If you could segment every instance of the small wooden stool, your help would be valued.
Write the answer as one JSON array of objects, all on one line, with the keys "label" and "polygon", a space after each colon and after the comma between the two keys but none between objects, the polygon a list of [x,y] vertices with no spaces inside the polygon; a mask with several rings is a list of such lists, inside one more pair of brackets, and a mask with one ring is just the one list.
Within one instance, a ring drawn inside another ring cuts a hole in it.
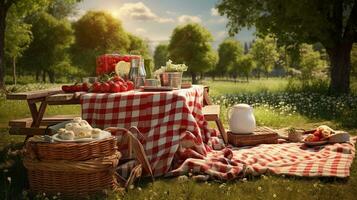
[{"label": "small wooden stool", "polygon": [[213,105],[210,99],[208,94],[209,90],[208,86],[205,86],[204,89],[203,102],[203,106],[202,111],[206,121],[213,121],[215,122],[220,133],[226,145],[227,143],[228,145],[228,137],[222,122],[220,118],[219,119],[220,111],[220,106],[218,105]]}]

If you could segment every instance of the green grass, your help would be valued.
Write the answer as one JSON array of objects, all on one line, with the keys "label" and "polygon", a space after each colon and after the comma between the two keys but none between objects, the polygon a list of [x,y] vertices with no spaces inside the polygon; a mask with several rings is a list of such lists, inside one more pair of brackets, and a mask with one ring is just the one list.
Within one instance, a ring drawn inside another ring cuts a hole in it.
[{"label": "green grass", "polygon": [[267,78],[264,78],[260,79],[253,79],[248,82],[237,82],[237,83],[230,81],[203,81],[202,83],[206,85],[210,86],[210,95],[215,96],[223,94],[230,94],[251,93],[255,93],[268,92],[266,91],[273,92],[279,92],[284,91],[286,86],[287,86],[289,81],[286,79],[273,78],[265,79]]},{"label": "green grass", "polygon": [[[357,184],[357,162],[354,160],[351,170],[351,176],[347,179],[321,178],[309,178],[287,177],[269,175],[258,177],[247,177],[247,179],[233,181],[225,183],[210,181],[202,183],[197,183],[191,180],[184,182],[180,181],[176,178],[159,178],[153,183],[145,179],[140,181],[138,185],[135,189],[130,190],[123,195],[120,193],[109,192],[107,199],[202,199],[300,199],[304,200],[311,199],[355,199]],[[312,108],[292,109],[287,105],[280,106],[280,100],[274,96],[286,91],[289,85],[289,81],[285,79],[262,79],[260,80],[252,80],[248,83],[238,83],[222,81],[207,81],[203,83],[210,86],[210,94],[220,100],[226,99],[224,103],[220,102],[222,106],[221,117],[224,121],[225,126],[228,127],[227,118],[227,108],[232,104],[242,101],[257,101],[257,94],[263,95],[264,103],[254,105],[254,112],[258,125],[270,126],[276,128],[291,127],[309,129],[317,126],[321,124],[325,124],[335,128],[347,130],[355,136],[357,125],[348,127],[343,124],[339,118],[346,120],[353,117],[356,110],[352,110],[348,111],[341,107],[341,115],[328,117],[324,115],[310,115],[302,110]],[[0,133],[0,148],[12,142],[22,141],[23,136],[8,136],[6,126],[8,120],[14,118],[29,116],[27,105],[23,103],[12,101],[8,101],[0,97]],[[54,106],[48,108],[48,114],[79,113],[81,109],[77,106]],[[315,111],[326,110],[324,106],[331,106],[328,103],[324,104],[317,102],[316,104],[312,104],[311,107],[318,107]],[[232,100],[227,94],[241,95],[241,97]],[[14,193],[21,194],[22,188],[15,187]],[[284,103],[296,103],[307,100],[305,99],[293,101],[287,101]],[[6,174],[2,173],[0,168],[0,182],[2,175],[6,179]],[[352,82],[352,86],[357,87],[356,82]],[[273,94],[267,97],[265,93]],[[343,101],[340,98],[335,101]]]}]

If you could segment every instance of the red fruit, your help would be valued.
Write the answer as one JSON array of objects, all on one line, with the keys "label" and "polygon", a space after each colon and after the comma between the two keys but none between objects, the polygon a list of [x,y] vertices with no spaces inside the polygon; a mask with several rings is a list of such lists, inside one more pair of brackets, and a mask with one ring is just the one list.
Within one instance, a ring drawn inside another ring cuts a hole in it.
[{"label": "red fruit", "polygon": [[128,81],[126,82],[127,86],[127,90],[129,91],[134,89],[134,83],[132,81]]},{"label": "red fruit", "polygon": [[70,90],[69,86],[65,85],[62,86],[62,91],[66,92],[70,92]]},{"label": "red fruit", "polygon": [[322,136],[322,135],[321,131],[317,130],[313,133],[313,135],[318,137],[321,138]]},{"label": "red fruit", "polygon": [[110,85],[107,83],[102,83],[100,86],[100,91],[104,93],[106,93],[110,92]]},{"label": "red fruit", "polygon": [[119,76],[114,76],[112,79],[112,81],[117,82],[123,82],[121,83],[125,82],[124,79]]},{"label": "red fruit", "polygon": [[95,82],[92,86],[92,92],[100,92],[101,90],[101,84],[99,82]]},{"label": "red fruit", "polygon": [[320,141],[320,137],[314,135],[314,136],[311,140],[311,142],[316,142]]},{"label": "red fruit", "polygon": [[82,86],[82,91],[88,92],[89,90],[89,84],[87,83],[83,83]]},{"label": "red fruit", "polygon": [[127,86],[123,83],[119,83],[121,91],[123,92],[128,90]]},{"label": "red fruit", "polygon": [[121,88],[119,84],[118,83],[114,83],[114,81],[110,86],[110,92],[114,93],[121,92]]}]

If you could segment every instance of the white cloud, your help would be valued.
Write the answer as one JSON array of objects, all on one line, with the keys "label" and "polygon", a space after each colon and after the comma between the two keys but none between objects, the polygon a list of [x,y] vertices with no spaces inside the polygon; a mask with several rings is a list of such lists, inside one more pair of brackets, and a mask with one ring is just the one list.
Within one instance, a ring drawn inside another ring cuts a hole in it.
[{"label": "white cloud", "polygon": [[173,11],[169,11],[169,10],[165,12],[166,14],[171,15],[177,15],[177,13]]},{"label": "white cloud", "polygon": [[226,38],[227,36],[228,38],[228,35],[226,31],[220,31],[215,34],[215,39],[217,40],[221,40]]},{"label": "white cloud", "polygon": [[137,34],[142,35],[148,32],[144,29],[142,28],[136,28],[135,31]]},{"label": "white cloud", "polygon": [[217,11],[219,10],[215,8],[211,8],[211,15],[214,16],[220,16],[219,12]]},{"label": "white cloud", "polygon": [[145,5],[145,4],[141,2],[136,2],[138,3],[126,3],[121,7],[120,7],[118,12],[122,18],[129,18],[134,20],[145,21],[155,21],[161,23],[168,23],[173,22],[175,21],[171,18],[166,18],[160,17],[156,14],[152,12],[150,8]]},{"label": "white cloud", "polygon": [[178,17],[178,22],[182,24],[189,23],[201,23],[202,21],[200,17],[198,16],[182,15]]}]

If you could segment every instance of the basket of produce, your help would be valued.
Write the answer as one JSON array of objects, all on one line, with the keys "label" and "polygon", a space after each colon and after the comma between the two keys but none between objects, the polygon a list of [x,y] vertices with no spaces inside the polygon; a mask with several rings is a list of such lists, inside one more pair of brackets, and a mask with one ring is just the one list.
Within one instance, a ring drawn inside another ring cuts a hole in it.
[{"label": "basket of produce", "polygon": [[116,169],[122,154],[117,149],[117,140],[109,132],[91,127],[86,121],[80,118],[76,118],[71,121],[59,124],[50,128],[56,130],[54,136],[36,137],[29,139],[25,145],[26,151],[23,163],[28,173],[29,184],[31,191],[36,193],[57,194],[59,191],[63,196],[71,198],[100,192],[104,189],[114,189],[119,188],[117,181]]},{"label": "basket of produce", "polygon": [[347,142],[350,140],[350,136],[347,132],[341,131],[336,131],[329,127],[325,125],[322,125],[313,130],[303,132],[306,134],[306,135],[303,141],[306,145],[310,146],[314,146],[323,145],[329,143],[342,143]]},{"label": "basket of produce", "polygon": [[91,159],[101,157],[112,156],[117,150],[116,139],[108,132],[96,128],[92,128],[86,121],[78,117],[68,122],[61,123],[53,128],[57,133],[51,137],[49,141],[44,141],[40,138],[34,138],[29,140],[26,144],[26,150],[29,157],[41,160],[45,159],[48,160],[67,160],[78,161]]}]

